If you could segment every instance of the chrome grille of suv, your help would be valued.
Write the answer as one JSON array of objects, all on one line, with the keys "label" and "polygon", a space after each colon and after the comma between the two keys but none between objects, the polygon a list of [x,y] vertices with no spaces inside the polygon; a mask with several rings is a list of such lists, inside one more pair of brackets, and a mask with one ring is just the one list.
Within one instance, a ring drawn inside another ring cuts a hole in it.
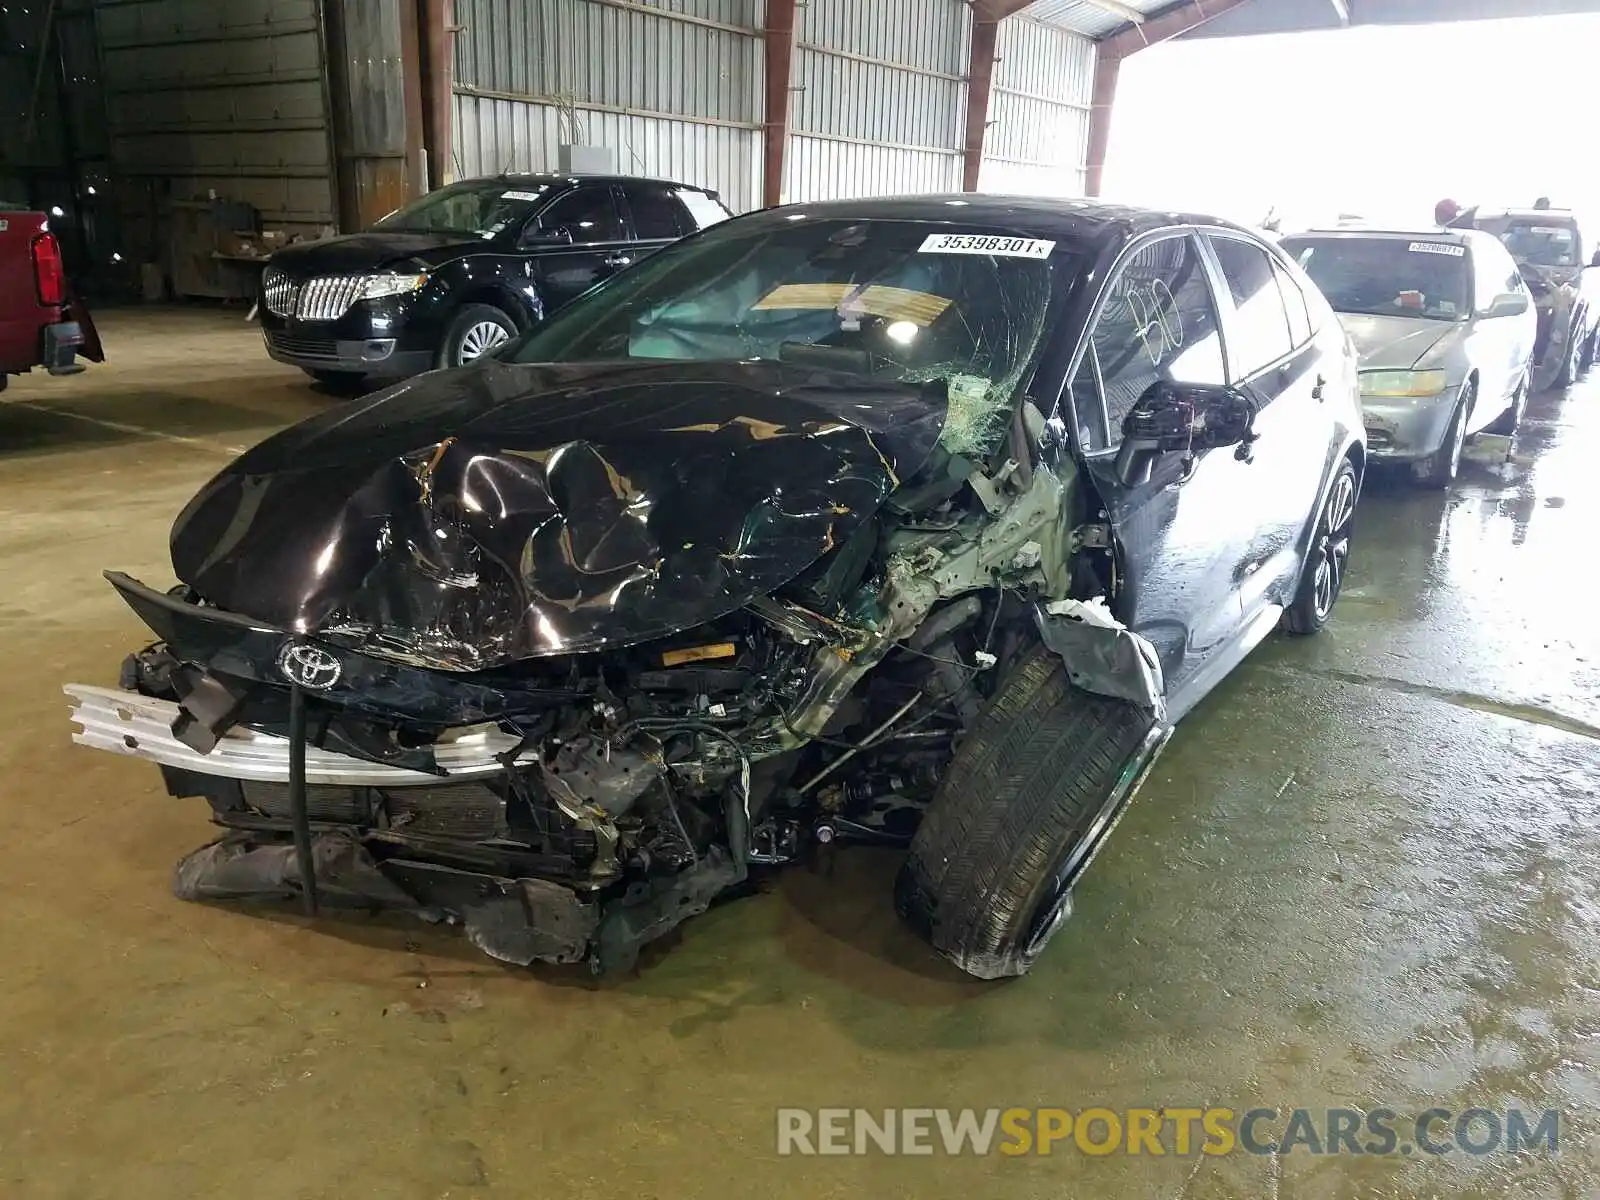
[{"label": "chrome grille of suv", "polygon": [[299,297],[301,285],[276,268],[268,268],[263,275],[263,290],[265,303],[268,311],[278,316],[287,317],[293,316]]},{"label": "chrome grille of suv", "polygon": [[358,297],[363,285],[363,277],[355,276],[312,278],[300,288],[297,316],[302,320],[332,321],[342,317]]},{"label": "chrome grille of suv", "polygon": [[278,269],[270,268],[263,274],[263,292],[267,309],[274,315],[304,320],[327,321],[337,320],[345,314],[360,295],[364,281],[362,276],[317,277],[307,280],[294,280]]}]

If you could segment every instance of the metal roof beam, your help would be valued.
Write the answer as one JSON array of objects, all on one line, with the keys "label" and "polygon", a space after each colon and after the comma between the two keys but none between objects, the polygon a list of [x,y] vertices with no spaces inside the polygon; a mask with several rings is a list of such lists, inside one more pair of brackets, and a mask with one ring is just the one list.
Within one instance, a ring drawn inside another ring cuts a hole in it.
[{"label": "metal roof beam", "polygon": [[1130,25],[1098,42],[1100,54],[1122,58],[1143,49],[1189,32],[1218,16],[1252,0],[1186,0],[1146,18],[1142,23]]},{"label": "metal roof beam", "polygon": [[1138,9],[1117,0],[1085,0],[1089,5],[1119,17],[1128,22],[1135,24],[1142,24],[1146,18],[1146,14]]}]

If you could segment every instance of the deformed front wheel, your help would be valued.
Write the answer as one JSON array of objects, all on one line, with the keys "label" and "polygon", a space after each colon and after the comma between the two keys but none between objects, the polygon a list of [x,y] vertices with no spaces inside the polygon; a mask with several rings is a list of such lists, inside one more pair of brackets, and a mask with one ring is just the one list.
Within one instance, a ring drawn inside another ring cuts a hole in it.
[{"label": "deformed front wheel", "polygon": [[1039,646],[1013,668],[959,746],[896,881],[896,910],[934,949],[970,974],[987,979],[1025,974],[1070,911],[1072,887],[1105,841],[1170,732],[1137,705],[1083,691],[1072,684],[1059,657]]}]

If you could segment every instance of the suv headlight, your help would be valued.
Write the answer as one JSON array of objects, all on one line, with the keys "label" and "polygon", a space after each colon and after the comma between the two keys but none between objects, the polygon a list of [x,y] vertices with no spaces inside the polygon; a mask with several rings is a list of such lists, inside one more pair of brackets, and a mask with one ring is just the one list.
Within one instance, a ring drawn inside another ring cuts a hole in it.
[{"label": "suv headlight", "polygon": [[368,300],[411,293],[422,288],[430,278],[427,273],[409,274],[382,273],[363,277],[361,299]]},{"label": "suv headlight", "polygon": [[1447,385],[1446,371],[1437,369],[1415,371],[1373,371],[1363,372],[1359,374],[1360,392],[1363,396],[1382,397],[1432,397],[1443,391]]}]

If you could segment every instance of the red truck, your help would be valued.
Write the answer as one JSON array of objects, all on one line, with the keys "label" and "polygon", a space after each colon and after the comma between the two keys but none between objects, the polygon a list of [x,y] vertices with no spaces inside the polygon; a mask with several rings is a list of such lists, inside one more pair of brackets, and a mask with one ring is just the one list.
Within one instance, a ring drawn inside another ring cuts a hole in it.
[{"label": "red truck", "polygon": [[100,339],[85,306],[72,292],[64,270],[60,245],[43,213],[0,210],[0,389],[4,388],[10,376],[43,365],[51,375],[75,374],[85,369],[78,356],[97,362],[105,361]]}]

